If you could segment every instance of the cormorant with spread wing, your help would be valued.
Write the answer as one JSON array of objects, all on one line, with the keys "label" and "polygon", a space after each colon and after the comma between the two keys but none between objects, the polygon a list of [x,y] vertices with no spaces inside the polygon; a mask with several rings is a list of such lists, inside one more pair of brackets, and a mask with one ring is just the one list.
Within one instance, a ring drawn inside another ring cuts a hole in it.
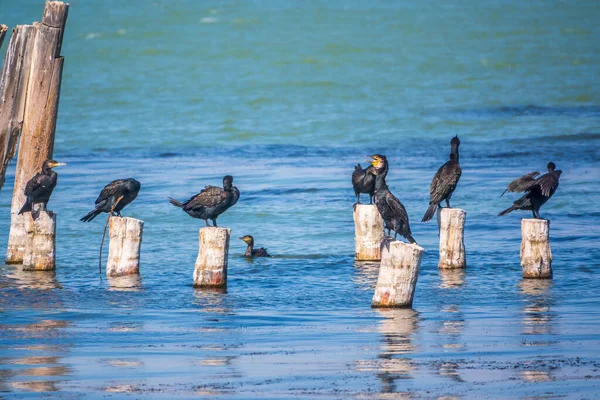
[{"label": "cormorant with spread wing", "polygon": [[373,204],[373,197],[375,189],[375,176],[373,172],[374,167],[372,165],[363,170],[360,164],[357,164],[354,171],[352,175],[352,181],[353,187],[357,200],[356,204],[360,204],[360,194],[363,193],[369,194],[369,198],[370,200],[369,204]]},{"label": "cormorant with spread wing", "polygon": [[451,148],[450,159],[438,169],[432,180],[430,188],[430,197],[429,206],[421,222],[426,222],[432,219],[441,202],[445,200],[447,208],[451,208],[449,201],[461,176],[462,170],[459,164],[459,149],[460,141],[456,135],[451,141]]},{"label": "cormorant with spread wing", "polygon": [[260,248],[254,249],[254,240],[253,236],[249,235],[246,235],[242,237],[239,238],[244,241],[248,246],[245,253],[245,257],[251,258],[260,257],[271,257],[268,253],[266,248]]},{"label": "cormorant with spread wing", "polygon": [[96,207],[79,221],[87,222],[91,221],[102,212],[116,214],[117,216],[121,216],[121,212],[125,206],[131,203],[137,196],[141,187],[141,183],[131,177],[127,179],[122,179],[114,180],[104,187],[95,202]]},{"label": "cormorant with spread wing", "polygon": [[234,185],[232,187],[233,177],[228,175],[223,178],[223,188],[212,186],[206,186],[202,191],[183,203],[173,198],[169,198],[169,202],[175,206],[183,209],[191,217],[205,220],[206,226],[210,226],[207,219],[213,220],[213,226],[217,226],[216,220],[218,216],[224,212],[238,201],[240,194],[239,190]]},{"label": "cormorant with spread wing", "polygon": [[541,219],[539,212],[540,207],[547,202],[550,197],[554,194],[559,184],[559,180],[562,170],[556,170],[555,163],[551,162],[547,164],[548,173],[536,178],[539,172],[534,172],[524,175],[510,183],[502,195],[507,191],[512,192],[525,192],[525,195],[515,201],[511,207],[498,214],[500,216],[507,214],[514,210],[531,210],[534,218]]},{"label": "cormorant with spread wing", "polygon": [[66,163],[57,162],[51,159],[44,160],[42,167],[42,171],[31,178],[27,183],[24,192],[26,200],[18,214],[20,215],[26,212],[32,212],[32,217],[35,221],[39,216],[39,212],[33,210],[33,205],[38,203],[42,205],[39,211],[46,211],[47,204],[53,191],[57,184],[57,173],[51,169],[53,168],[66,165]]},{"label": "cormorant with spread wing", "polygon": [[391,237],[390,229],[394,231],[394,239],[399,233],[411,243],[416,243],[411,233],[408,216],[405,208],[401,202],[390,192],[386,182],[386,178],[389,168],[387,160],[385,156],[378,154],[372,156],[371,164],[374,168],[373,171],[376,176],[375,187],[374,200],[379,212],[384,220],[385,227],[388,231],[388,236]]}]

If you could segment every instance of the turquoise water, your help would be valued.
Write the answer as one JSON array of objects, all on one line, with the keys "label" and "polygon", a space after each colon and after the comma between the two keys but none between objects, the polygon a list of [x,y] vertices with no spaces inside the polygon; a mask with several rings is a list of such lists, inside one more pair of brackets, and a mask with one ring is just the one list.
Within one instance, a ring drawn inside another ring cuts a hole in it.
[{"label": "turquoise water", "polygon": [[[97,397],[222,395],[227,398],[348,397],[592,397],[598,390],[600,303],[598,288],[600,201],[600,9],[595,2],[368,2],[318,2],[72,1],[62,50],[65,62],[54,157],[70,164],[62,169],[49,208],[58,213],[57,274],[26,273],[13,266],[0,266],[0,389],[5,397],[52,395]],[[389,186],[408,209],[415,238],[425,249],[413,310],[382,311],[369,308],[378,266],[354,263],[351,174],[354,165],[377,151],[390,160]],[[242,195],[238,204],[218,219],[221,225],[232,228],[232,238],[250,234],[276,258],[247,261],[243,258],[244,242],[231,240],[228,294],[197,291],[191,286],[200,222],[168,204],[167,196],[186,199],[207,184],[219,184],[224,174],[231,174]],[[84,224],[77,221],[90,209],[101,188],[110,180],[132,176],[142,183],[140,195],[123,213],[146,221],[139,282],[100,281],[96,265],[103,221]],[[552,220],[553,282],[525,282],[520,277],[519,253],[521,212],[499,218],[495,215],[510,204],[511,197],[499,197],[508,182],[526,172],[543,169],[550,160],[564,171],[557,194],[541,209],[542,216]],[[460,136],[463,173],[452,204],[467,211],[466,241],[468,269],[462,274],[437,271],[437,226],[418,222],[426,210],[431,177],[448,156],[450,137]],[[43,1],[0,0],[0,22],[12,26],[40,19]],[[0,248],[7,243],[14,162],[0,196]]]}]

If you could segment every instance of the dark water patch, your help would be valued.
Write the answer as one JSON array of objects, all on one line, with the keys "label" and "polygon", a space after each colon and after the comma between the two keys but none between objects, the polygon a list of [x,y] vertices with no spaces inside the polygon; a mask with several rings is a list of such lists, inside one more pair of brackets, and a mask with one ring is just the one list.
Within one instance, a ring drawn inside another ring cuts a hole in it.
[{"label": "dark water patch", "polygon": [[496,118],[536,116],[543,117],[600,117],[600,106],[592,105],[570,106],[541,106],[540,105],[515,105],[484,108],[464,109],[462,110],[458,109],[453,112],[464,117],[473,117],[477,118],[486,117]]}]

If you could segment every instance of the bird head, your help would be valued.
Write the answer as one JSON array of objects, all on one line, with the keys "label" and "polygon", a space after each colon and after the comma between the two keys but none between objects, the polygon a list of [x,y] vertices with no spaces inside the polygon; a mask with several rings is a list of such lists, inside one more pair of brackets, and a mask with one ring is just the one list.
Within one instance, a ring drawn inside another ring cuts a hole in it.
[{"label": "bird head", "polygon": [[451,145],[454,146],[458,146],[460,145],[460,141],[457,135],[451,139]]},{"label": "bird head", "polygon": [[386,157],[380,154],[375,154],[370,156],[367,156],[373,159],[369,161],[370,164],[378,170],[382,169],[385,165],[387,161]]},{"label": "bird head", "polygon": [[48,169],[51,169],[60,166],[66,166],[67,164],[62,162],[58,162],[54,160],[50,159],[47,159],[44,163],[44,167]]},{"label": "bird head", "polygon": [[223,186],[225,190],[227,190],[231,189],[233,180],[233,178],[231,175],[227,175],[223,177]]},{"label": "bird head", "polygon": [[245,236],[238,238],[240,239],[249,245],[253,245],[254,241],[253,237],[250,235],[245,235]]},{"label": "bird head", "polygon": [[551,172],[555,171],[556,167],[555,163],[551,162],[549,162],[547,166],[548,171]]}]

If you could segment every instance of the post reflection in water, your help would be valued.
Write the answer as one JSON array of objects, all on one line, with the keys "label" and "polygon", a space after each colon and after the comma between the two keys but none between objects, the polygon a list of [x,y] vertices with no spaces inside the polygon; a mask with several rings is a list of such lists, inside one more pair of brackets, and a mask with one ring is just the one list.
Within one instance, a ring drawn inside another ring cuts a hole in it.
[{"label": "post reflection in water", "polygon": [[[523,296],[523,314],[521,326],[521,331],[525,338],[521,343],[522,346],[548,346],[556,342],[548,339],[547,335],[554,335],[555,328],[554,323],[555,314],[551,308],[554,302],[552,290],[553,284],[552,280],[544,279],[523,279],[519,284],[520,291]],[[541,369],[538,361],[544,361],[535,356],[530,359],[531,367],[520,372],[521,379],[528,382],[547,382],[553,380],[552,374],[552,370],[549,366]]]},{"label": "post reflection in water", "polygon": [[24,271],[22,266],[15,266],[13,267],[6,267],[11,269],[4,275],[5,279],[11,280],[7,283],[14,287],[21,289],[47,290],[60,289],[62,288],[56,279],[56,271]]},{"label": "post reflection in water", "polygon": [[439,269],[439,272],[441,281],[439,287],[441,289],[446,289],[459,288],[463,286],[465,279],[466,274],[464,269]]},{"label": "post reflection in water", "polygon": [[127,291],[136,292],[142,290],[142,281],[140,275],[127,275],[129,276],[112,277],[108,277],[109,289],[111,291]]},{"label": "post reflection in water", "polygon": [[194,290],[194,304],[197,305],[202,312],[224,314],[229,314],[233,313],[227,300],[227,293],[226,288],[198,288]]},{"label": "post reflection in water", "polygon": [[364,290],[373,290],[375,287],[378,278],[380,262],[362,261],[354,261],[354,267],[357,273],[352,275],[352,279],[355,284],[360,288]]},{"label": "post reflection in water", "polygon": [[376,312],[383,318],[380,323],[378,329],[382,336],[379,356],[372,369],[376,372],[377,377],[382,381],[381,394],[388,394],[393,393],[398,394],[398,389],[396,383],[397,379],[408,379],[412,378],[411,373],[416,367],[411,358],[410,355],[415,352],[416,348],[412,341],[412,337],[418,328],[418,313],[412,309],[377,309]]},{"label": "post reflection in water", "polygon": [[[461,311],[458,304],[444,304],[440,306],[441,319],[439,322],[437,332],[441,337],[442,347],[446,352],[461,351],[465,351],[465,344],[462,337],[465,327],[465,320],[464,315]],[[439,288],[443,290],[453,290],[460,289],[464,284],[466,275],[464,269],[439,269],[440,283]],[[458,363],[452,362],[442,362],[438,368],[438,374],[443,377],[449,378],[458,382],[464,382],[460,375]]]}]

